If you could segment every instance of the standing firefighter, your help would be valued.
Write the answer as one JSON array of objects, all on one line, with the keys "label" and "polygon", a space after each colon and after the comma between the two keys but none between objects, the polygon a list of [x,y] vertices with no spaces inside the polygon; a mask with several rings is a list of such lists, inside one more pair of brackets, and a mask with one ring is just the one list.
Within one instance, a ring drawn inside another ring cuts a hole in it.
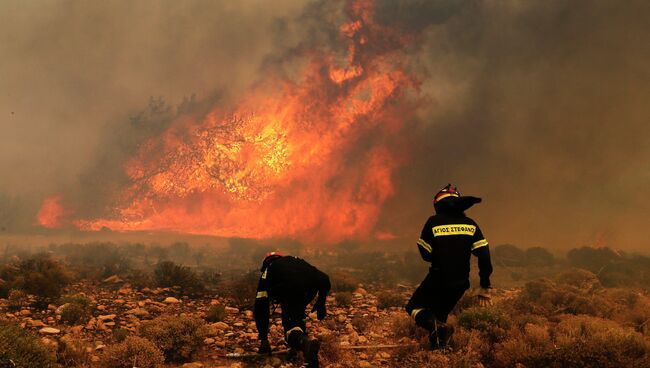
[{"label": "standing firefighter", "polygon": [[262,273],[257,290],[254,314],[260,342],[259,354],[270,354],[271,348],[268,340],[270,301],[274,301],[281,306],[282,314],[282,322],[285,333],[285,338],[291,349],[303,352],[306,367],[318,367],[318,353],[321,343],[315,339],[309,339],[306,333],[306,319],[305,310],[308,304],[318,295],[317,299],[313,307],[312,312],[316,311],[319,321],[326,317],[326,297],[330,290],[330,281],[327,275],[300,258],[282,255],[277,252],[271,252],[266,255],[261,268]]},{"label": "standing firefighter", "polygon": [[478,257],[481,292],[479,294],[479,301],[483,304],[489,302],[490,276],[492,272],[488,243],[475,221],[465,215],[464,211],[482,200],[478,197],[461,196],[457,188],[449,184],[434,196],[435,215],[430,217],[425,224],[417,245],[423,259],[431,264],[428,274],[416,290],[406,306],[406,310],[415,320],[416,324],[430,331],[429,340],[433,349],[447,347],[454,329],[446,323],[448,315],[469,287],[470,258],[472,254]]}]

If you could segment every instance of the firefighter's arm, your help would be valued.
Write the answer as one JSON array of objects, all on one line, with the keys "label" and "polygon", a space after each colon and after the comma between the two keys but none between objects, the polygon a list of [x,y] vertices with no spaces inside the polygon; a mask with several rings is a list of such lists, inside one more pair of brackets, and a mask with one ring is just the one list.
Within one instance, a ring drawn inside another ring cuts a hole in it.
[{"label": "firefighter's arm", "polygon": [[429,221],[427,221],[424,226],[421,233],[420,237],[417,242],[417,246],[422,258],[427,262],[433,262],[433,250],[432,246],[433,240],[432,228],[430,225]]},{"label": "firefighter's arm", "polygon": [[491,288],[490,277],[493,271],[488,244],[488,241],[484,237],[479,227],[477,225],[471,248],[472,254],[478,258],[479,275],[481,288]]},{"label": "firefighter's arm", "polygon": [[331,287],[330,279],[327,275],[319,271],[320,273],[319,283],[318,296],[313,308],[312,312],[317,311],[317,318],[320,320],[324,319],[326,315],[326,299]]},{"label": "firefighter's arm", "polygon": [[264,341],[268,339],[269,324],[270,306],[268,291],[268,284],[266,278],[266,269],[258,284],[257,292],[254,307],[254,316],[258,333],[258,338],[260,341]]}]

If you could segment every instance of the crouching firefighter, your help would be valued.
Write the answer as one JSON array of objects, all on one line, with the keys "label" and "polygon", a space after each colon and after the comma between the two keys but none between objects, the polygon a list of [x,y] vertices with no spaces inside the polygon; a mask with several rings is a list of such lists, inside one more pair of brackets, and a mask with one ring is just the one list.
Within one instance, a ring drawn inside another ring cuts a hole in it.
[{"label": "crouching firefighter", "polygon": [[449,184],[435,195],[433,204],[436,213],[426,221],[416,245],[423,259],[431,264],[428,274],[416,290],[406,306],[407,312],[414,318],[417,325],[428,330],[431,349],[446,348],[454,331],[453,327],[447,324],[448,315],[469,287],[470,258],[472,254],[478,257],[478,261],[481,291],[479,295],[479,303],[489,300],[490,278],[492,270],[488,244],[476,222],[465,215],[464,211],[482,200],[479,197],[461,196],[457,188]]},{"label": "crouching firefighter", "polygon": [[292,351],[302,351],[306,367],[318,367],[318,352],[321,344],[318,340],[308,338],[306,331],[306,319],[305,310],[308,304],[318,295],[312,310],[320,321],[326,317],[326,298],[331,286],[328,276],[302,259],[290,256],[284,256],[275,251],[266,255],[261,268],[262,275],[259,281],[254,309],[254,315],[260,342],[259,354],[271,354],[271,348],[268,340],[270,305],[271,301],[280,305],[282,314],[282,324],[284,329],[286,341]]}]

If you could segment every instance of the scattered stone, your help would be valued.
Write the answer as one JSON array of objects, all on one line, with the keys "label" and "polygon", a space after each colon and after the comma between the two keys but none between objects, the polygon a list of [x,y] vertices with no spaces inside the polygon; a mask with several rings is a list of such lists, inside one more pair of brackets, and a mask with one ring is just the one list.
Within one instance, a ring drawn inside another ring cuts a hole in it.
[{"label": "scattered stone", "polygon": [[163,302],[167,304],[177,304],[182,302],[176,298],[172,297],[167,297]]},{"label": "scattered stone", "polygon": [[116,275],[113,275],[103,280],[104,283],[115,284],[123,282],[123,280]]},{"label": "scattered stone", "polygon": [[194,362],[190,363],[186,363],[181,366],[183,368],[203,368],[204,366],[204,364],[199,362]]},{"label": "scattered stone", "polygon": [[50,327],[45,327],[41,329],[40,328],[39,333],[47,335],[55,335],[60,333],[61,331],[58,329]]}]

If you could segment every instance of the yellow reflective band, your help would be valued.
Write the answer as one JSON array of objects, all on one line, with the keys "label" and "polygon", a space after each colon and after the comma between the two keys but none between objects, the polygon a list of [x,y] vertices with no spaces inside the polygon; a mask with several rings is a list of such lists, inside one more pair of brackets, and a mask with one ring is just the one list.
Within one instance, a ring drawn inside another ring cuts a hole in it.
[{"label": "yellow reflective band", "polygon": [[412,310],[411,315],[412,318],[415,319],[418,313],[424,310],[423,308],[419,308],[421,309],[416,309]]},{"label": "yellow reflective band", "polygon": [[256,298],[261,298],[268,297],[268,295],[267,291],[259,291],[261,292],[257,292]]},{"label": "yellow reflective band", "polygon": [[292,328],[285,333],[287,334],[285,334],[288,339],[289,334],[294,331],[297,331],[304,332],[302,328],[297,326],[297,327]]},{"label": "yellow reflective band", "polygon": [[269,270],[265,270],[261,277],[262,279],[266,279],[267,275],[267,271]]},{"label": "yellow reflective band", "polygon": [[471,248],[472,251],[478,248],[483,247],[488,245],[488,241],[485,239],[483,239],[476,242],[474,242]]},{"label": "yellow reflective band", "polygon": [[451,196],[455,197],[459,197],[459,195],[454,193],[447,193],[440,196],[441,197],[436,198],[436,202],[437,202],[443,199]]},{"label": "yellow reflective band", "polygon": [[420,238],[417,242],[417,244],[426,250],[430,253],[432,252],[432,248],[427,242]]},{"label": "yellow reflective band", "polygon": [[440,236],[459,235],[466,235],[473,236],[476,231],[476,226],[472,225],[462,224],[450,224],[448,225],[441,225],[433,227],[432,230],[434,237]]}]

